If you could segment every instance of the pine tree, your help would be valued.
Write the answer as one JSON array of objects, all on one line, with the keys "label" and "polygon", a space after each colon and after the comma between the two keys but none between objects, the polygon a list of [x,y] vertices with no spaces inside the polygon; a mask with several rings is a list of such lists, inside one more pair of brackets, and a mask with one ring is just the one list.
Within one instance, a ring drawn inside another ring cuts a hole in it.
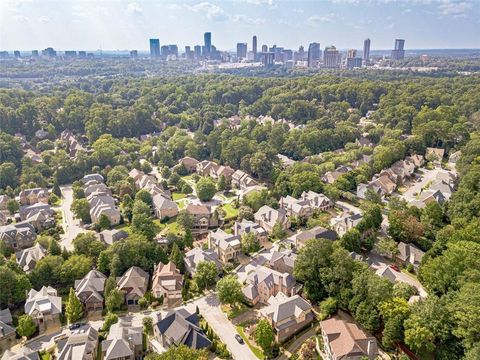
[{"label": "pine tree", "polygon": [[73,288],[70,288],[70,290],[67,304],[66,305],[66,310],[65,312],[69,323],[73,323],[77,321],[82,318],[83,314],[83,309],[82,305],[80,301],[77,297],[75,293]]},{"label": "pine tree", "polygon": [[53,192],[57,197],[61,198],[62,197],[62,193],[57,180],[55,178],[52,190],[52,194]]},{"label": "pine tree", "polygon": [[192,248],[193,246],[193,237],[192,233],[190,229],[186,229],[184,239],[184,243],[186,247]]},{"label": "pine tree", "polygon": [[48,253],[55,256],[57,255],[61,255],[62,253],[62,249],[56,240],[52,238],[49,243],[48,249]]},{"label": "pine tree", "polygon": [[183,255],[178,246],[177,243],[174,243],[172,247],[172,250],[170,255],[169,260],[174,263],[179,270],[183,272],[184,266]]}]

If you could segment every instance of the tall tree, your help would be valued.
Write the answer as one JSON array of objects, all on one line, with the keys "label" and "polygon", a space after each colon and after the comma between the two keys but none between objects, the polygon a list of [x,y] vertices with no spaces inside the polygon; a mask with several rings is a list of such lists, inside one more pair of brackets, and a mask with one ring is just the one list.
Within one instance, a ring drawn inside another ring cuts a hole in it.
[{"label": "tall tree", "polygon": [[83,315],[83,309],[82,305],[80,301],[76,295],[74,289],[70,287],[70,290],[67,304],[66,305],[65,314],[69,323],[71,324],[81,319]]}]

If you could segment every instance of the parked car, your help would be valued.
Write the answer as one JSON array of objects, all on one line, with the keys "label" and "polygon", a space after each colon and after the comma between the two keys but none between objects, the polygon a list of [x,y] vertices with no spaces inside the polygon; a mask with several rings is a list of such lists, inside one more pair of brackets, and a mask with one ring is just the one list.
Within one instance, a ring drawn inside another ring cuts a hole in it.
[{"label": "parked car", "polygon": [[69,326],[69,330],[74,330],[80,328],[82,325],[82,323],[75,323],[73,324],[72,324]]},{"label": "parked car", "polygon": [[236,339],[238,343],[243,344],[244,344],[244,341],[242,337],[238,334],[236,334],[235,336],[235,340]]},{"label": "parked car", "polygon": [[392,265],[389,265],[391,269],[396,270],[394,271],[400,272],[400,270],[398,266],[394,264],[390,264]]}]

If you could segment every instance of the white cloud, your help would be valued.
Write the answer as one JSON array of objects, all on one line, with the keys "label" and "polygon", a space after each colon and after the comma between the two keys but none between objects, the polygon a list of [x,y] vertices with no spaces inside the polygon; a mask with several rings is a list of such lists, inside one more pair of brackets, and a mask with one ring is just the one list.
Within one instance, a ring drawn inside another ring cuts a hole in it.
[{"label": "white cloud", "polygon": [[468,11],[472,8],[472,4],[468,2],[463,1],[442,0],[438,7],[441,14],[445,16],[462,17],[466,16]]},{"label": "white cloud", "polygon": [[24,23],[29,22],[29,18],[23,15],[16,14],[18,15],[14,15],[13,18],[16,22]]},{"label": "white cloud", "polygon": [[47,16],[40,16],[38,19],[39,22],[44,23],[48,23],[52,20]]},{"label": "white cloud", "polygon": [[132,15],[141,16],[143,13],[143,8],[136,2],[132,2],[127,5],[127,9],[126,10],[128,15]]},{"label": "white cloud", "polygon": [[329,23],[333,22],[335,18],[335,14],[333,13],[331,13],[326,15],[320,16],[318,15],[314,15],[308,18],[307,21],[308,23],[315,26],[324,23]]},{"label": "white cloud", "polygon": [[250,4],[257,5],[262,5],[264,4],[272,6],[274,3],[274,1],[272,0],[237,0],[243,2]]},{"label": "white cloud", "polygon": [[207,2],[203,2],[193,5],[184,4],[185,8],[192,11],[204,14],[208,20],[219,21],[223,21],[228,19],[228,17],[224,10],[219,6],[215,4]]},{"label": "white cloud", "polygon": [[294,12],[299,14],[303,14],[304,12],[304,10],[299,8],[297,8],[293,9]]},{"label": "white cloud", "polygon": [[253,18],[243,15],[239,14],[232,16],[232,20],[235,22],[242,23],[248,25],[260,25],[265,23],[266,21],[265,19],[261,18]]}]

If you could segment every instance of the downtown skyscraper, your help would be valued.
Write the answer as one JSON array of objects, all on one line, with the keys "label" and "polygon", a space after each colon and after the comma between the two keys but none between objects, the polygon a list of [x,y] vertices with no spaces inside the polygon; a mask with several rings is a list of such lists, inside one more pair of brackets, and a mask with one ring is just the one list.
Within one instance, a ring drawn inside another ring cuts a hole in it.
[{"label": "downtown skyscraper", "polygon": [[391,58],[394,60],[400,60],[404,59],[405,55],[404,45],[405,41],[406,40],[400,39],[395,39],[395,46],[391,53]]},{"label": "downtown skyscraper", "polygon": [[320,59],[321,53],[320,47],[320,43],[319,43],[313,42],[315,43],[310,43],[308,50],[308,67],[315,67]]},{"label": "downtown skyscraper", "polygon": [[363,51],[363,59],[366,64],[369,61],[370,57],[370,48],[371,42],[369,38],[368,38],[364,40]]},{"label": "downtown skyscraper", "polygon": [[160,44],[159,39],[151,39],[149,40],[150,46],[150,56],[152,57],[156,57],[156,58],[160,57]]},{"label": "downtown skyscraper", "polygon": [[204,54],[205,56],[209,56],[211,53],[212,49],[211,32],[205,32],[204,35]]}]

